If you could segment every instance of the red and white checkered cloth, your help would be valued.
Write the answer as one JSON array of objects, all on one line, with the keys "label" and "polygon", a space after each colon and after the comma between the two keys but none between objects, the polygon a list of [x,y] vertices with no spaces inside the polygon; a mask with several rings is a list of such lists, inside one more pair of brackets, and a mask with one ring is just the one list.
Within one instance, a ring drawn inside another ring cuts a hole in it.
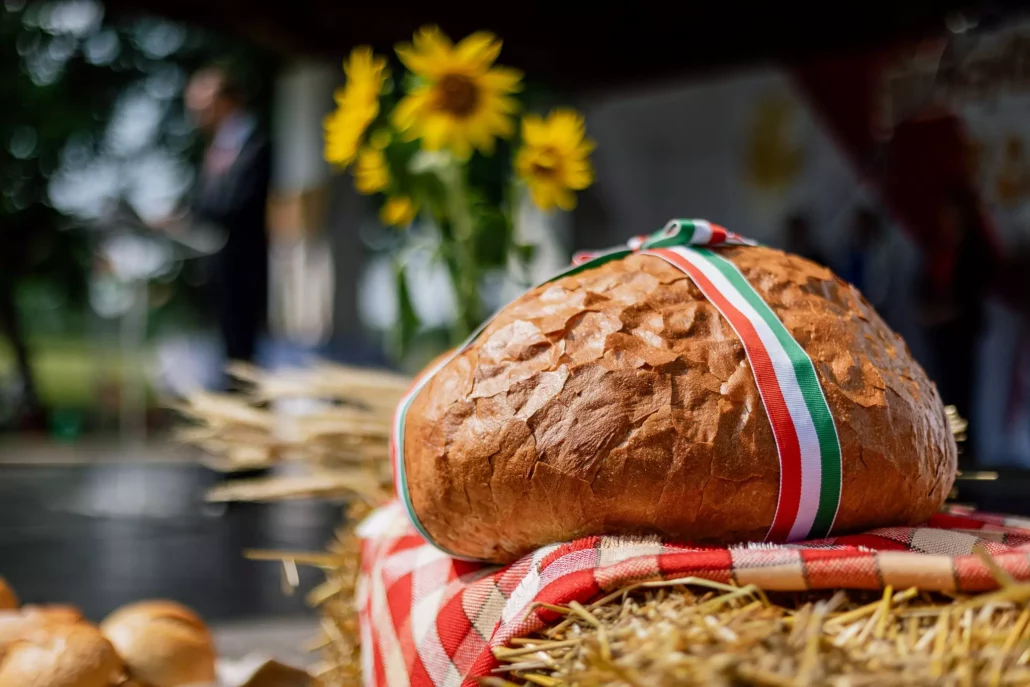
[{"label": "red and white checkered cloth", "polygon": [[558,616],[531,603],[566,604],[574,600],[585,603],[605,593],[634,582],[692,576],[741,585],[753,583],[768,590],[878,589],[890,583],[895,589],[916,586],[929,590],[972,592],[994,589],[997,583],[980,558],[972,553],[976,544],[984,547],[1001,567],[1020,580],[1030,579],[1030,520],[992,516],[953,507],[921,527],[877,529],[866,533],[786,545],[745,545],[726,547],[701,547],[668,543],[652,538],[590,537],[569,543],[546,546],[516,562],[504,567],[454,560],[425,542],[410,525],[401,507],[395,503],[378,510],[358,529],[364,540],[361,578],[356,596],[362,635],[364,683],[378,687],[472,685],[498,665],[490,650],[541,628]]}]

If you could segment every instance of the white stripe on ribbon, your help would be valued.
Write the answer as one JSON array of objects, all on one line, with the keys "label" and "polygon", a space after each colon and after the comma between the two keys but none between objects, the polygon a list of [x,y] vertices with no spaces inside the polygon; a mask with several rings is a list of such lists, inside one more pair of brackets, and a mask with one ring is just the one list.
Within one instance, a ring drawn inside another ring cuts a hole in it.
[{"label": "white stripe on ribbon", "polygon": [[789,541],[798,541],[808,537],[814,523],[819,504],[822,475],[821,451],[814,423],[806,403],[790,358],[764,319],[747,301],[716,267],[700,254],[688,248],[673,247],[666,249],[673,251],[701,271],[730,303],[740,311],[753,325],[772,362],[775,374],[799,439],[802,472],[801,495],[798,513],[790,532]]},{"label": "white stripe on ribbon", "polygon": [[712,231],[710,223],[706,220],[698,219],[692,220],[694,228],[694,233],[690,244],[697,245],[708,245],[712,238]]}]

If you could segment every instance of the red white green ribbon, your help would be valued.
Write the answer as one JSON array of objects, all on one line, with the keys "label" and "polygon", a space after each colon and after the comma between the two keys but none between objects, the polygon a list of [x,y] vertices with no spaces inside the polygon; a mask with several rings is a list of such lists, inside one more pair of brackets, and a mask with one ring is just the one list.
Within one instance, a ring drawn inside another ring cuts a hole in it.
[{"label": "red white green ribbon", "polygon": [[[827,537],[832,528],[840,502],[842,478],[840,446],[835,424],[810,358],[738,269],[710,247],[755,244],[751,241],[704,220],[673,220],[655,234],[631,238],[628,247],[600,253],[580,253],[573,257],[573,266],[547,281],[553,281],[637,252],[660,258],[685,272],[729,323],[742,342],[773,430],[780,464],[780,486],[776,512],[766,539],[772,541],[795,541]],[[412,401],[440,369],[462,352],[480,335],[488,320],[464,344],[424,372],[401,401],[395,414],[391,449],[396,489],[414,527],[431,543],[453,556],[430,537],[416,515],[408,492],[403,455],[405,418]]]}]

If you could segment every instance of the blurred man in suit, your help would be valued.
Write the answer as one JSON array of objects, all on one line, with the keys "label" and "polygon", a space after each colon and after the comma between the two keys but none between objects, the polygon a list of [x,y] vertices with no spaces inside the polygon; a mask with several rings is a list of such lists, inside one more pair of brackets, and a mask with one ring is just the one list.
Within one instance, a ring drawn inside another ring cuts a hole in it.
[{"label": "blurred man in suit", "polygon": [[205,154],[190,204],[191,222],[195,225],[214,225],[225,237],[225,247],[216,255],[213,279],[216,314],[228,359],[253,361],[258,338],[265,324],[268,299],[268,244],[266,216],[271,164],[268,141],[259,129],[257,119],[246,107],[244,89],[227,67],[214,66],[199,71],[190,79],[184,94],[185,105],[206,140]]}]

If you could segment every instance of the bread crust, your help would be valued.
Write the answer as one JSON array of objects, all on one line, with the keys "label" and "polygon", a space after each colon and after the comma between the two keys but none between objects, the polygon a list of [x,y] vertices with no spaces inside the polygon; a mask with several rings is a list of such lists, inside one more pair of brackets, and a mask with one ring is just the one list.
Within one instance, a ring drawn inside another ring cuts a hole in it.
[{"label": "bread crust", "polygon": [[33,627],[26,627],[19,638],[8,645],[0,659],[0,687],[113,687],[121,681],[122,665],[112,646],[95,627],[83,622],[41,623]]}]

